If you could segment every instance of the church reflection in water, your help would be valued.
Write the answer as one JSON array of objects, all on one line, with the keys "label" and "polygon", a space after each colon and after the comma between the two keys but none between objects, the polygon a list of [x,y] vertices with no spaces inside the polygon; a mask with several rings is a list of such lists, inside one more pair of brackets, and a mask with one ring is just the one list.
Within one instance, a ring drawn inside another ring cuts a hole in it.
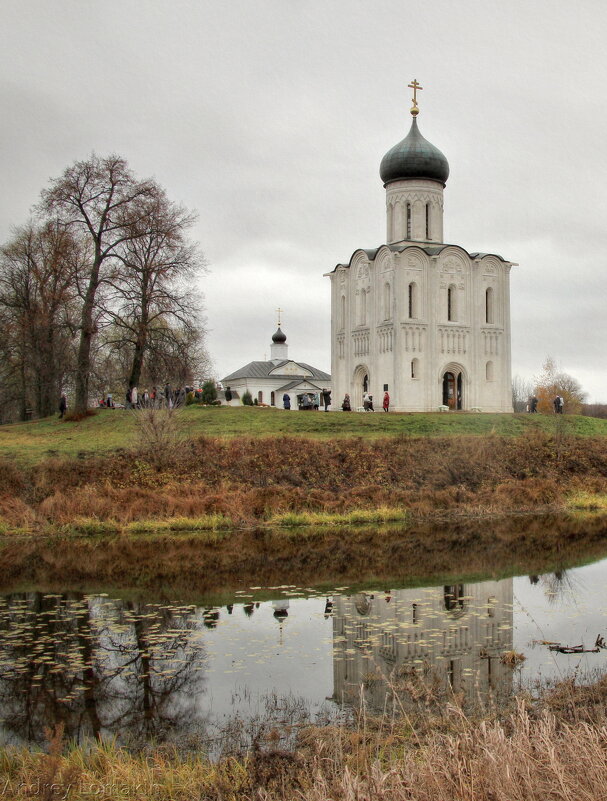
[{"label": "church reflection in water", "polygon": [[468,584],[458,584],[420,589],[407,589],[335,597],[333,601],[334,661],[334,700],[360,703],[362,692],[365,702],[373,709],[379,710],[385,707],[387,693],[396,692],[400,699],[421,697],[425,693],[451,691],[461,694],[469,702],[508,695],[511,691],[512,669],[500,660],[503,653],[512,649],[513,600],[513,579]]},{"label": "church reflection in water", "polygon": [[297,697],[294,709],[306,720],[331,697],[331,669],[335,704],[321,713],[328,719],[343,712],[342,704],[360,704],[361,692],[370,707],[382,710],[395,692],[403,702],[441,696],[440,690],[454,691],[470,701],[510,694],[513,670],[499,660],[505,651],[512,650],[513,580],[339,595],[257,601],[241,599],[222,607],[149,603],[78,593],[46,594],[31,592],[0,596],[0,742],[4,744],[46,743],[46,728],[60,723],[65,739],[119,738],[121,744],[139,745],[148,741],[205,742],[230,719],[259,715],[252,700],[265,692],[276,698]]}]

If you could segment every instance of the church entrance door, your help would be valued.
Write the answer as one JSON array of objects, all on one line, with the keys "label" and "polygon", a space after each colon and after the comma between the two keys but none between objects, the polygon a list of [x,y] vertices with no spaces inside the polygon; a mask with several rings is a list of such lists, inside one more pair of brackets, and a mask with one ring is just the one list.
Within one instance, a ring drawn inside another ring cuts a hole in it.
[{"label": "church entrance door", "polygon": [[448,406],[450,410],[462,410],[462,372],[456,373],[449,371],[444,373],[443,380],[443,395],[442,404]]},{"label": "church entrance door", "polygon": [[353,411],[363,406],[363,397],[364,393],[369,392],[370,383],[368,370],[366,366],[359,366],[355,371],[353,379],[353,388],[351,400],[351,405]]}]

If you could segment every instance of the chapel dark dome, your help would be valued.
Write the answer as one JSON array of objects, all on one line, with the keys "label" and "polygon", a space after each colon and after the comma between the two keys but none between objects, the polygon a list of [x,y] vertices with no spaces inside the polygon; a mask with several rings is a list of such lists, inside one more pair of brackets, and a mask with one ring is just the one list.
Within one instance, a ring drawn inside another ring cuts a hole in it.
[{"label": "chapel dark dome", "polygon": [[272,341],[277,344],[281,343],[285,343],[287,338],[285,334],[282,331],[280,327],[279,326],[277,330],[272,337]]},{"label": "chapel dark dome", "polygon": [[419,131],[415,115],[412,121],[411,128],[407,136],[384,155],[380,167],[380,176],[384,185],[398,180],[411,179],[424,179],[436,181],[445,185],[449,174],[449,164],[443,153],[423,137]]}]

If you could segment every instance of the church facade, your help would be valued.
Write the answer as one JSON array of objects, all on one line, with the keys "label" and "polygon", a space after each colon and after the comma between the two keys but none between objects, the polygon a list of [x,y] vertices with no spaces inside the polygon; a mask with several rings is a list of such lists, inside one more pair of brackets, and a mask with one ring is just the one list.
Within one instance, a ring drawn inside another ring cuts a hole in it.
[{"label": "church facade", "polygon": [[[509,279],[512,263],[495,254],[470,252],[460,246],[443,242],[443,195],[450,168],[444,155],[421,135],[417,121],[418,110],[414,93],[411,128],[407,136],[383,156],[379,172],[386,191],[386,243],[374,249],[356,249],[349,261],[330,271],[332,307],[332,356],[333,406],[337,407],[346,393],[350,394],[353,409],[361,407],[364,392],[372,394],[377,409],[386,390],[390,396],[390,408],[396,411],[474,410],[489,412],[512,412]],[[415,80],[410,86],[416,91],[420,87]]]}]

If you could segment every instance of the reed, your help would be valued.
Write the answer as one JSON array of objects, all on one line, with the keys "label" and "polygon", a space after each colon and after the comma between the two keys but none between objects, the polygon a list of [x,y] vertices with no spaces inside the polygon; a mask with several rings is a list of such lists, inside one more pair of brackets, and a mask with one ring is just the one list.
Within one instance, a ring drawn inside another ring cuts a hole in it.
[{"label": "reed", "polygon": [[455,801],[573,801],[604,798],[607,771],[606,682],[604,678],[587,687],[571,679],[541,693],[535,700],[522,694],[504,714],[489,709],[472,716],[465,715],[455,696],[435,712],[422,707],[414,714],[387,710],[379,717],[369,716],[363,705],[351,725],[303,728],[299,732],[296,751],[278,750],[270,732],[265,740],[257,740],[247,754],[213,761],[198,751],[181,751],[174,746],[151,746],[140,753],[130,753],[113,743],[79,746],[63,742],[61,727],[50,733],[47,753],[30,752],[24,748],[0,749],[0,787],[7,800],[26,797],[84,799],[98,798],[107,801],[124,798],[140,801],[187,801],[191,799],[260,801]]}]

